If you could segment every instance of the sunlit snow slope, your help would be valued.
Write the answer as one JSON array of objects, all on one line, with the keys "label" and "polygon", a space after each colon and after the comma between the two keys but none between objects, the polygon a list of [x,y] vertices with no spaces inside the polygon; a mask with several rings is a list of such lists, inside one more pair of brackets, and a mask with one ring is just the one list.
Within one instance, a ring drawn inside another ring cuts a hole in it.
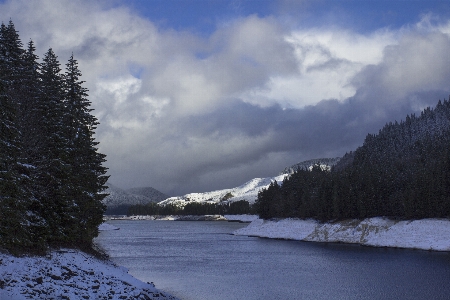
[{"label": "sunlit snow slope", "polygon": [[338,162],[338,157],[333,159],[316,159],[305,161],[287,168],[278,176],[263,178],[256,178],[249,181],[238,187],[202,193],[191,193],[183,196],[171,197],[158,203],[161,205],[173,204],[182,207],[189,203],[194,202],[212,203],[231,202],[245,200],[252,204],[256,201],[259,191],[269,186],[274,181],[281,185],[283,180],[296,170],[303,169],[309,169],[314,165],[318,164],[322,169],[328,169]]}]

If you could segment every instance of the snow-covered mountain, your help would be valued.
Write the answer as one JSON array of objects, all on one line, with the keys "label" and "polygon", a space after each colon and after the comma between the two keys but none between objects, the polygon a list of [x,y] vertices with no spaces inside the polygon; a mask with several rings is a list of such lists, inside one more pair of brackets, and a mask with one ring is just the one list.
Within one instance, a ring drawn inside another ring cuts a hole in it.
[{"label": "snow-covered mountain", "polygon": [[182,207],[191,202],[215,203],[226,202],[233,202],[242,200],[246,200],[250,203],[254,203],[260,190],[269,186],[271,182],[275,180],[280,184],[288,174],[283,174],[274,177],[262,178],[256,178],[249,181],[238,187],[229,189],[218,190],[210,192],[200,193],[191,193],[183,196],[171,197],[159,203],[161,205],[173,204]]},{"label": "snow-covered mountain", "polygon": [[264,188],[267,188],[273,181],[277,181],[278,184],[281,184],[283,180],[291,174],[300,169],[309,170],[311,169],[313,165],[319,164],[322,168],[329,169],[339,161],[339,158],[324,158],[320,159],[315,159],[302,162],[286,168],[284,170],[280,175],[266,178],[256,178],[249,181],[238,187],[202,193],[191,193],[183,196],[171,197],[158,203],[161,205],[166,205],[170,204],[182,207],[189,203],[194,202],[210,203],[233,202],[243,200],[245,200],[252,204],[257,200],[258,192]]},{"label": "snow-covered mountain", "polygon": [[106,214],[126,214],[127,210],[130,205],[142,204],[146,204],[152,202],[159,202],[169,197],[156,189],[150,187],[134,188],[128,190],[124,190],[117,187],[111,184],[107,183],[108,188],[104,193],[110,194],[102,201],[107,207]]}]

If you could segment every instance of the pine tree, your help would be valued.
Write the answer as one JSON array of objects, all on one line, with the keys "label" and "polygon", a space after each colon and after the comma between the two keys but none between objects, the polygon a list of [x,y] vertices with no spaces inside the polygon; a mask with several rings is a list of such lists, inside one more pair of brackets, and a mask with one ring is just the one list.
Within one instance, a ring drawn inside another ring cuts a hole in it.
[{"label": "pine tree", "polygon": [[16,148],[14,155],[17,162],[14,172],[18,176],[19,182],[20,197],[15,199],[16,203],[12,207],[16,207],[17,211],[9,211],[9,213],[20,213],[20,217],[22,229],[26,232],[21,238],[26,245],[35,252],[42,252],[45,248],[45,222],[39,216],[34,208],[36,207],[36,202],[33,196],[33,181],[30,175],[33,169],[27,152],[28,146],[27,142],[32,134],[28,134],[32,127],[29,123],[31,110],[29,106],[31,100],[26,92],[33,84],[26,80],[26,65],[25,52],[22,48],[22,44],[12,21],[10,21],[7,27],[2,23],[0,30],[0,78],[3,84],[3,91],[4,103],[8,103],[5,107],[10,105],[14,115],[12,125],[17,132],[15,138],[18,140],[13,144],[21,146]]},{"label": "pine tree", "polygon": [[29,40],[28,47],[23,56],[24,65],[21,77],[21,83],[22,89],[21,93],[23,96],[24,102],[21,108],[23,119],[21,120],[22,128],[21,129],[24,147],[26,152],[24,156],[30,164],[37,159],[37,149],[39,148],[41,132],[40,123],[42,117],[42,113],[40,110],[40,104],[39,102],[41,94],[40,65],[38,61],[38,57],[35,53],[35,49],[33,41]]},{"label": "pine tree", "polygon": [[42,130],[40,149],[38,150],[39,158],[35,161],[37,178],[36,179],[39,190],[37,191],[38,199],[42,206],[41,216],[47,221],[50,232],[49,244],[53,245],[67,245],[73,242],[73,236],[77,226],[75,217],[77,208],[75,202],[67,192],[71,185],[70,178],[71,171],[70,159],[68,135],[68,129],[64,122],[67,112],[64,102],[64,88],[60,65],[52,49],[49,49],[44,57],[41,69],[41,93],[39,99],[38,110],[41,115],[40,126]]},{"label": "pine tree", "polygon": [[23,45],[12,21],[11,20],[7,26],[2,23],[0,30],[0,60],[2,61],[1,68],[1,75],[6,85],[5,87],[7,92],[12,96],[12,100],[20,102],[21,99],[17,99],[21,85],[21,74],[23,67],[23,55],[24,51],[22,48]]},{"label": "pine tree", "polygon": [[26,204],[24,200],[24,192],[21,186],[22,178],[19,173],[20,165],[18,155],[20,152],[20,145],[19,132],[15,125],[15,111],[11,99],[7,94],[3,82],[0,82],[0,247],[7,249],[13,252],[22,251],[30,248],[31,244],[29,236],[26,227]]},{"label": "pine tree", "polygon": [[98,123],[97,119],[91,114],[90,102],[87,98],[87,89],[81,85],[85,82],[80,80],[81,74],[78,68],[78,64],[72,55],[66,65],[65,82],[65,102],[67,109],[66,119],[65,122],[69,129],[69,134],[68,139],[70,143],[70,151],[69,155],[72,168],[70,194],[73,198],[77,206],[77,213],[76,217],[79,230],[76,239],[77,243],[86,244],[90,244],[93,238],[98,235],[98,226],[102,223],[103,215],[105,208],[101,201],[107,195],[100,193],[106,188],[105,184],[108,178],[105,174],[107,169],[101,165],[105,160],[105,155],[98,153],[97,148],[98,142],[95,142],[93,135]]},{"label": "pine tree", "polygon": [[6,27],[3,23],[0,28],[0,47],[1,73],[1,78],[4,82],[7,93],[11,99],[16,111],[16,120],[19,131],[21,132],[26,125],[26,119],[24,113],[26,110],[28,98],[24,95],[23,90],[26,89],[26,85],[22,82],[24,67],[24,55],[25,51],[22,49],[23,45],[11,19]]},{"label": "pine tree", "polygon": [[33,42],[29,41],[27,50],[23,50],[21,40],[11,20],[8,25],[2,24],[0,28],[0,247],[12,251],[44,252],[48,246],[66,246],[87,247],[91,246],[92,240],[98,233],[98,226],[102,221],[105,208],[101,201],[106,195],[101,193],[107,180],[106,168],[102,166],[106,156],[98,152],[97,145],[93,137],[98,122],[91,112],[86,90],[79,79],[81,75],[73,55],[68,61],[66,74],[62,75],[57,57],[50,48],[45,55],[42,64],[38,63]]},{"label": "pine tree", "polygon": [[42,151],[41,146],[44,134],[43,128],[41,123],[43,114],[40,108],[41,85],[40,76],[40,65],[38,62],[38,57],[35,53],[34,43],[30,39],[27,50],[23,54],[24,67],[22,71],[21,80],[21,93],[23,100],[20,108],[22,117],[20,123],[21,133],[21,137],[23,149],[21,153],[21,160],[27,168],[28,205],[28,220],[31,238],[36,249],[45,249],[49,233],[48,223],[45,219],[41,212],[47,209],[43,205],[40,200],[39,188],[39,176],[38,171],[43,169],[37,169],[35,165],[41,158]]}]

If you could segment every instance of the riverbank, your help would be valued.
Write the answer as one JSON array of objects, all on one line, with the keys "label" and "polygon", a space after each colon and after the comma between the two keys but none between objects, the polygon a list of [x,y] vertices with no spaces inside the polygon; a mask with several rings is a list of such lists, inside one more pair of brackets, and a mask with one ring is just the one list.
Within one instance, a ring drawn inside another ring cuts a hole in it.
[{"label": "riverbank", "polygon": [[227,221],[236,222],[249,223],[259,218],[257,215],[135,215],[133,216],[104,216],[105,221],[110,220],[143,220],[180,221]]},{"label": "riverbank", "polygon": [[331,223],[320,223],[314,220],[284,219],[276,221],[256,219],[246,227],[235,231],[235,235],[255,236],[268,238],[285,239],[320,242],[337,242],[359,244],[367,246],[383,247],[407,248],[438,251],[450,251],[450,220],[446,219],[429,219],[405,221],[396,221],[380,217],[361,220],[348,220]]},{"label": "riverbank", "polygon": [[[131,276],[126,268],[114,265],[111,261],[100,259],[80,251],[71,249],[52,250],[46,257],[31,256],[17,257],[0,252],[0,299],[12,299],[16,300],[29,299],[150,299],[178,299],[155,288],[152,283],[145,283]],[[117,227],[105,223],[100,226],[99,230],[117,230]]]},{"label": "riverbank", "polygon": [[106,299],[177,299],[156,289],[153,284],[141,282],[127,273],[127,268],[115,266],[112,262],[98,259],[81,251],[69,249],[51,251],[46,257],[17,257],[0,253],[0,299]]}]

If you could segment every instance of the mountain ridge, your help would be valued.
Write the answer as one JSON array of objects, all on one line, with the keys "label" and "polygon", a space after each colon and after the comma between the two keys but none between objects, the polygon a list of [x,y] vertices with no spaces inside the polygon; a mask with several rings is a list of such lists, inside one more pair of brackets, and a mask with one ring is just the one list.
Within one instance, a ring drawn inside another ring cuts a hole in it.
[{"label": "mountain ridge", "polygon": [[315,165],[319,165],[324,169],[329,169],[339,162],[340,158],[318,158],[304,161],[287,167],[277,176],[262,178],[254,178],[235,188],[224,189],[201,193],[191,193],[180,196],[171,197],[157,203],[161,205],[175,205],[179,207],[183,207],[187,204],[193,202],[215,204],[213,203],[229,203],[243,200],[247,201],[251,204],[255,203],[258,197],[258,192],[267,187],[275,180],[280,186],[284,179],[288,177],[295,172],[302,169],[309,170]]}]

